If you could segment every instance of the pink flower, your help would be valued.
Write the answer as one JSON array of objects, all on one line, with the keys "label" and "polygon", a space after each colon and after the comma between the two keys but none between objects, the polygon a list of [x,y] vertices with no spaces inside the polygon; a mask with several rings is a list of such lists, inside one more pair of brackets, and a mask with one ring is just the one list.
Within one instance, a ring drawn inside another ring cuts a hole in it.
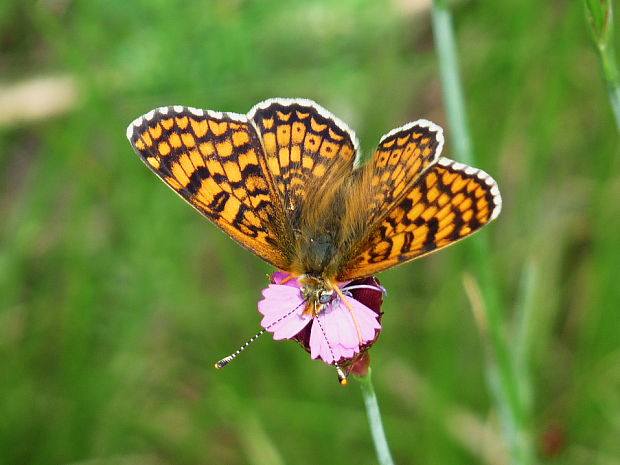
[{"label": "pink flower", "polygon": [[279,271],[273,274],[272,283],[263,292],[263,299],[258,304],[259,312],[264,316],[260,324],[265,330],[272,333],[275,340],[294,339],[310,352],[312,359],[320,358],[326,363],[336,365],[351,365],[365,351],[372,345],[377,338],[381,329],[380,320],[381,316],[380,307],[384,290],[375,278],[368,278],[340,284],[339,288],[346,302],[338,296],[317,314],[306,311],[306,303],[301,294],[301,286],[297,279],[284,272]]}]

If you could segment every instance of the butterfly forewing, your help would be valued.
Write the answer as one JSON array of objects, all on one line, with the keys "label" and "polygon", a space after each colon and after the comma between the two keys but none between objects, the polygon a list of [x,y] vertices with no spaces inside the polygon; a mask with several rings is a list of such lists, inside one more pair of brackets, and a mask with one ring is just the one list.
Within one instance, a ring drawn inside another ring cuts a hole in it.
[{"label": "butterfly forewing", "polygon": [[138,154],[149,167],[173,189],[198,210],[238,242],[278,268],[287,269],[290,261],[287,255],[287,227],[262,151],[261,142],[252,124],[242,115],[214,112],[177,106],[159,108],[134,121],[129,127],[127,135]]},{"label": "butterfly forewing", "polygon": [[440,158],[437,163],[426,170],[401,200],[389,208],[389,212],[379,224],[370,228],[368,239],[358,245],[359,253],[343,267],[337,280],[343,281],[371,275],[416,258],[452,244],[459,240],[468,236],[496,217],[501,210],[501,198],[496,183],[489,175],[482,171],[445,158]]},{"label": "butterfly forewing", "polygon": [[267,165],[287,214],[291,219],[293,228],[298,225],[293,213],[302,211],[302,205],[309,192],[327,177],[336,173],[346,176],[350,175],[356,162],[357,150],[357,140],[348,127],[330,113],[312,101],[300,99],[271,99],[256,105],[248,115],[253,121],[262,139]]}]

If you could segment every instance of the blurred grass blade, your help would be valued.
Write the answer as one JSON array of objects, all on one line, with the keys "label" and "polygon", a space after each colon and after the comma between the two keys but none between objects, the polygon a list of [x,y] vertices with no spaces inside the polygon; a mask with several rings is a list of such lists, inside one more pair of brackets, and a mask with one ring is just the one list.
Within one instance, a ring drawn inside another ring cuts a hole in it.
[{"label": "blurred grass blade", "polygon": [[523,270],[516,308],[514,349],[516,365],[523,375],[531,356],[531,352],[533,343],[532,337],[537,333],[533,328],[535,320],[535,298],[539,276],[539,265],[533,260],[529,260],[525,265]]},{"label": "blurred grass blade", "polygon": [[586,15],[595,41],[598,47],[604,48],[611,43],[612,25],[613,17],[612,13],[611,0],[584,0],[586,11]]},{"label": "blurred grass blade", "polygon": [[529,429],[531,422],[531,415],[533,404],[533,385],[530,370],[534,343],[537,333],[535,329],[537,313],[536,301],[535,297],[538,289],[539,277],[539,264],[531,258],[524,265],[517,299],[515,317],[513,348],[514,357],[521,402],[525,413],[524,426]]},{"label": "blurred grass blade", "polygon": [[584,0],[586,16],[590,27],[592,37],[597,48],[609,94],[610,101],[615,118],[618,130],[620,133],[620,71],[616,59],[613,41],[613,13],[611,0]]},{"label": "blurred grass blade", "polygon": [[[502,305],[497,286],[490,265],[490,255],[485,233],[481,232],[470,244],[472,256],[480,293],[479,306],[485,317],[478,315],[478,321],[485,321],[487,331],[481,332],[487,347],[487,379],[502,421],[503,429],[510,451],[512,464],[525,465],[534,463],[534,456],[529,433],[526,427],[527,415],[514,357],[510,352],[506,336],[502,312]],[[450,139],[454,145],[455,159],[476,166],[472,148],[458,66],[456,49],[451,16],[444,0],[434,0],[432,9],[433,31],[438,55],[442,85],[450,131]]]},{"label": "blurred grass blade", "polygon": [[435,40],[439,56],[442,84],[448,121],[451,133],[450,138],[458,161],[473,165],[471,141],[469,133],[467,116],[465,111],[463,94],[457,62],[455,43],[451,16],[443,0],[436,0],[433,6],[433,28]]},{"label": "blurred grass blade", "polygon": [[282,465],[285,463],[275,443],[269,436],[265,428],[256,415],[245,412],[239,419],[244,425],[244,429],[240,429],[240,440],[249,464],[254,465]]}]

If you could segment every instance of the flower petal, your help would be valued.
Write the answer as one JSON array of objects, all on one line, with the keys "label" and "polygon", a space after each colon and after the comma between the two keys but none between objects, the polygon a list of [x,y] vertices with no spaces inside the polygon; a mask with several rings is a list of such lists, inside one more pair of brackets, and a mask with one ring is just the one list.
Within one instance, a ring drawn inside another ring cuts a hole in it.
[{"label": "flower petal", "polygon": [[282,281],[287,280],[283,285],[294,287],[301,288],[301,284],[299,283],[298,279],[291,276],[291,274],[283,271],[277,271],[273,274],[272,278],[275,284],[280,284]]},{"label": "flower petal", "polygon": [[296,335],[311,321],[312,317],[308,314],[304,314],[305,306],[298,288],[290,286],[272,284],[263,290],[264,299],[258,302],[258,306],[259,312],[264,315],[260,325],[268,331],[273,333],[274,340],[289,339]]},{"label": "flower petal", "polygon": [[315,359],[319,357],[325,362],[329,364],[339,361],[343,358],[350,358],[360,351],[360,336],[358,332],[358,325],[363,344],[375,338],[375,330],[381,328],[377,314],[367,307],[351,297],[346,297],[347,301],[353,310],[355,319],[350,310],[342,301],[335,301],[334,305],[322,312],[315,318],[311,329],[310,342],[311,357]]},{"label": "flower petal", "polygon": [[359,325],[363,343],[367,343],[375,338],[375,331],[381,329],[381,325],[378,320],[378,314],[365,305],[353,298],[347,296],[347,301],[352,308],[356,319]]},{"label": "flower petal", "polygon": [[325,311],[324,321],[325,321],[324,327],[329,341],[334,345],[338,344],[346,348],[359,350],[359,339],[356,326],[350,311],[343,302],[338,299],[334,303],[331,308]]},{"label": "flower petal", "polygon": [[355,353],[355,348],[346,348],[332,340],[328,340],[328,336],[325,318],[326,313],[322,313],[314,318],[311,330],[310,341],[311,359],[321,358],[326,363],[331,364],[345,358],[351,358]]}]

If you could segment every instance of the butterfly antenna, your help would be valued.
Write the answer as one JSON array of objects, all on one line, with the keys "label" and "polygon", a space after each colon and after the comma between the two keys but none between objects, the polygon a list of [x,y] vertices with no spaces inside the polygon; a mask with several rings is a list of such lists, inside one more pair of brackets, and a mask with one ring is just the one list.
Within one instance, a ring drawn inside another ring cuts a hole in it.
[{"label": "butterfly antenna", "polygon": [[216,369],[221,369],[227,365],[233,360],[251,344],[263,334],[267,331],[265,329],[261,329],[257,334],[252,337],[241,346],[232,354],[218,361],[214,365]]}]

